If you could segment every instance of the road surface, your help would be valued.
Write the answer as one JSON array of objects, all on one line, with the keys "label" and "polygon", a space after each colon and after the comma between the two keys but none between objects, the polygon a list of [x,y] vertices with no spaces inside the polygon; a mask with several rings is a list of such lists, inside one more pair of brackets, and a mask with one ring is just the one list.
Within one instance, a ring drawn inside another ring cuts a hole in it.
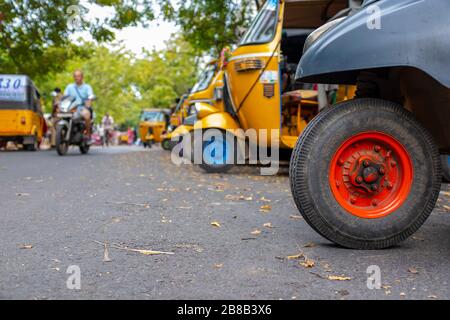
[{"label": "road surface", "polygon": [[[437,208],[426,224],[415,236],[396,248],[382,251],[356,251],[339,248],[318,236],[298,215],[290,193],[286,167],[276,177],[261,177],[257,167],[237,167],[226,175],[207,175],[192,166],[177,167],[171,163],[170,154],[159,149],[145,150],[138,148],[121,147],[110,149],[95,149],[86,157],[73,150],[69,156],[62,158],[52,151],[32,153],[18,152],[0,152],[0,299],[286,299],[450,299],[450,188],[445,184]],[[379,266],[381,273],[382,289],[369,290],[367,284],[369,266]],[[69,290],[67,282],[71,265],[81,271],[81,290]],[[158,255],[150,255],[148,251],[135,250],[163,251]]]}]

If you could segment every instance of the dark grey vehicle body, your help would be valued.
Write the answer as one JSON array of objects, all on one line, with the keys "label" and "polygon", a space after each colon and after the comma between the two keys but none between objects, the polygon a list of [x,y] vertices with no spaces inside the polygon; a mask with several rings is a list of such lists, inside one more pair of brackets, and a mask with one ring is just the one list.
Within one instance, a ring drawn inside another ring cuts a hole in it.
[{"label": "dark grey vehicle body", "polygon": [[[367,72],[369,72],[369,82],[377,84],[378,93],[370,96],[395,102],[404,106],[415,114],[418,120],[432,132],[442,152],[450,154],[450,131],[448,127],[450,118],[450,0],[366,0],[358,12],[346,18],[326,31],[315,40],[308,42],[297,71],[297,78],[303,82],[343,84],[358,84],[363,73],[367,84]],[[373,19],[378,8],[380,28],[371,29],[368,25]]]},{"label": "dark grey vehicle body", "polygon": [[[382,0],[366,2],[363,8],[357,13],[327,32],[306,51],[298,68],[297,77],[303,80],[315,82],[319,79],[324,79],[328,82],[340,82],[344,79],[355,82],[355,70],[396,66],[407,66],[416,68],[425,72],[447,87],[450,87],[450,0]],[[381,8],[380,29],[369,29],[368,23],[374,15],[372,4]],[[336,73],[345,73],[337,76]]]}]

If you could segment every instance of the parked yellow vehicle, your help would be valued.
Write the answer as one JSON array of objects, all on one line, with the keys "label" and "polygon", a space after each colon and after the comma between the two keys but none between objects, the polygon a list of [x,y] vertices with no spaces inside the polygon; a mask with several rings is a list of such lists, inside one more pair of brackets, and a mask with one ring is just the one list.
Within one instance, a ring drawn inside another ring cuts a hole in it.
[{"label": "parked yellow vehicle", "polygon": [[[282,149],[293,149],[300,135],[309,123],[320,111],[323,97],[335,96],[327,104],[354,97],[354,88],[345,86],[337,87],[330,86],[317,89],[310,85],[295,83],[294,78],[297,65],[301,58],[298,48],[302,48],[312,31],[318,28],[338,14],[346,14],[349,4],[348,0],[325,1],[321,0],[308,1],[300,0],[268,0],[235,50],[224,58],[223,93],[223,108],[215,108],[200,101],[198,107],[202,111],[197,113],[198,121],[194,126],[194,130],[220,129],[224,134],[230,132],[242,141],[247,139],[243,132],[253,128],[256,132],[258,146],[261,131],[269,132],[267,142],[269,146],[276,146]],[[233,162],[230,158],[236,156],[227,152],[228,146],[224,145],[222,157],[211,159],[203,159],[203,168],[210,172],[220,172],[228,170]],[[226,145],[226,141],[215,139],[207,143],[203,143],[203,148],[211,147],[211,144]],[[275,136],[271,135],[274,131],[278,133]],[[234,152],[240,148],[233,148]]]},{"label": "parked yellow vehicle", "polygon": [[167,135],[163,143],[163,148],[167,150],[171,150],[174,144],[187,134],[191,133],[198,119],[198,114],[205,110],[212,108],[214,110],[223,110],[224,106],[223,101],[223,89],[224,85],[223,80],[223,71],[218,64],[218,60],[213,60],[207,64],[207,66],[199,80],[193,88],[189,96],[184,101],[182,108],[183,120],[182,125],[178,126],[175,130]]},{"label": "parked yellow vehicle", "polygon": [[175,129],[176,128],[183,124],[184,119],[187,117],[187,108],[189,101],[188,96],[189,95],[185,94],[179,100],[175,109],[172,113],[170,117],[170,126]]},{"label": "parked yellow vehicle", "polygon": [[24,149],[28,151],[36,151],[44,135],[46,128],[45,121],[42,110],[40,94],[31,80],[27,76],[19,75],[0,75],[0,147],[4,147],[9,140],[23,145]]},{"label": "parked yellow vehicle", "polygon": [[141,116],[141,120],[139,126],[139,132],[141,140],[145,148],[150,147],[154,144],[163,142],[164,135],[166,134],[170,119],[170,110],[162,109],[147,109],[142,111]]}]

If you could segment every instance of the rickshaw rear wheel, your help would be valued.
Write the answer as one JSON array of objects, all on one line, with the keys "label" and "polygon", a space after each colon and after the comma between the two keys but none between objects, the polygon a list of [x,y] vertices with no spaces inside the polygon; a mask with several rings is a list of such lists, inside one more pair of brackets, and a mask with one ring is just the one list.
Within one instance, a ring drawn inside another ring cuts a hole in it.
[{"label": "rickshaw rear wheel", "polygon": [[65,143],[66,130],[65,128],[61,126],[57,126],[56,131],[56,138],[55,147],[58,154],[58,155],[63,156],[65,156],[67,154],[69,146],[68,145],[66,141]]},{"label": "rickshaw rear wheel", "polygon": [[444,182],[449,183],[450,183],[450,156],[446,155],[442,155],[442,160],[443,174],[443,178]]},{"label": "rickshaw rear wheel", "polygon": [[35,136],[32,144],[26,144],[23,146],[25,151],[32,152],[34,152],[38,150],[39,148],[39,140],[37,136]]},{"label": "rickshaw rear wheel", "polygon": [[299,140],[292,156],[290,173],[291,187],[295,202],[300,212],[308,223],[321,235],[333,242],[347,248],[372,250],[391,247],[405,240],[416,232],[427,219],[435,207],[441,187],[441,161],[438,149],[432,137],[424,127],[403,107],[387,101],[374,99],[358,99],[345,102],[324,111],[312,121]]}]

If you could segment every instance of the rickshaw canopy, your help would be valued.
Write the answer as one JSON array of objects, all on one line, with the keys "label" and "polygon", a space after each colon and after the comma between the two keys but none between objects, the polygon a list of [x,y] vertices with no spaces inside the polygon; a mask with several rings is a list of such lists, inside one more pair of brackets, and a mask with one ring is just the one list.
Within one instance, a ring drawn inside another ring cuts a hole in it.
[{"label": "rickshaw canopy", "polygon": [[284,28],[291,29],[315,29],[320,27],[330,19],[341,11],[347,9],[349,6],[349,0],[285,0],[286,4],[284,23]]}]

